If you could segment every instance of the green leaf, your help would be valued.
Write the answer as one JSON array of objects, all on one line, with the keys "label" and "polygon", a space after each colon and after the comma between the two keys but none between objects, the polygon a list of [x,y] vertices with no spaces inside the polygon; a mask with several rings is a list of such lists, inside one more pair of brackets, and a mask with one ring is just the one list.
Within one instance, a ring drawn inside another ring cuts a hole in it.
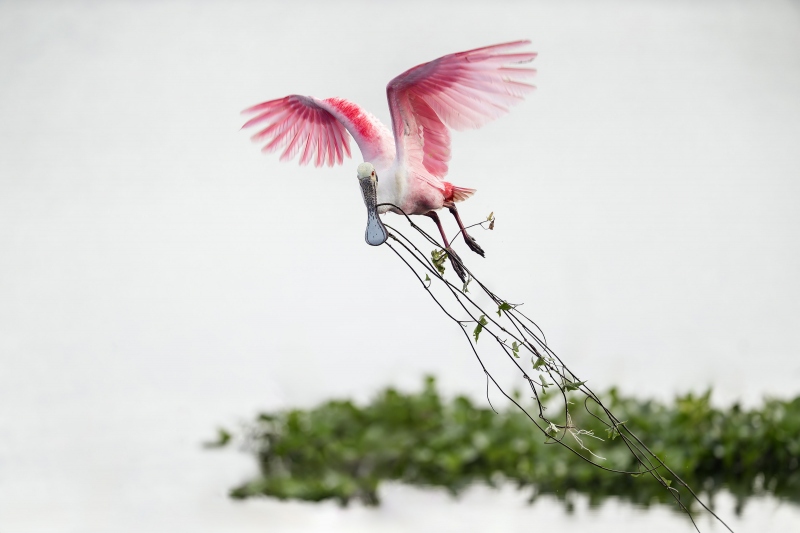
[{"label": "green leaf", "polygon": [[434,266],[437,270],[439,274],[443,276],[445,271],[444,263],[447,257],[447,253],[443,250],[438,249],[434,249],[431,253],[431,259]]},{"label": "green leaf", "polygon": [[537,357],[535,361],[532,355],[531,359],[533,366],[534,369],[537,370],[543,366],[545,366],[545,362],[543,358],[539,357]]},{"label": "green leaf", "polygon": [[672,482],[673,481],[669,479],[662,476],[660,476],[661,481],[668,487],[670,487]]},{"label": "green leaf", "polygon": [[501,312],[504,311],[508,311],[512,309],[513,307],[509,304],[507,302],[503,302],[498,306],[497,315],[502,317]]},{"label": "green leaf", "polygon": [[586,383],[586,380],[578,382],[574,382],[566,381],[564,385],[564,389],[570,391],[579,389],[580,386]]},{"label": "green leaf", "polygon": [[486,315],[481,315],[477,324],[473,332],[473,333],[475,340],[476,344],[477,342],[480,334],[484,326],[488,324],[488,322],[485,316]]},{"label": "green leaf", "polygon": [[616,437],[620,435],[619,428],[624,422],[619,422],[615,427],[607,428],[605,430],[610,440],[614,440]]},{"label": "green leaf", "polygon": [[464,293],[468,293],[468,286],[472,279],[471,277],[468,277],[466,282],[463,284],[462,291]]},{"label": "green leaf", "polygon": [[544,388],[546,388],[550,386],[550,384],[548,384],[543,374],[539,374],[539,375],[541,382],[541,386]]},{"label": "green leaf", "polygon": [[520,346],[515,340],[512,344],[512,353],[514,357],[519,358],[519,350]]}]

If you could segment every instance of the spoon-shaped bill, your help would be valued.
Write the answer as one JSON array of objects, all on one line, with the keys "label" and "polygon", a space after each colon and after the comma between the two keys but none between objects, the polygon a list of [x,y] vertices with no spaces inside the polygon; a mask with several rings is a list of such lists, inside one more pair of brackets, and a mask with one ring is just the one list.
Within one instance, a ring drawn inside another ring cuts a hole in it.
[{"label": "spoon-shaped bill", "polygon": [[386,229],[378,216],[376,211],[374,210],[368,213],[368,223],[365,232],[365,239],[368,244],[374,246],[378,246],[384,243],[388,239],[388,234]]},{"label": "spoon-shaped bill", "polygon": [[365,239],[368,244],[374,246],[378,246],[384,243],[388,237],[388,233],[379,216],[377,210],[377,197],[376,182],[368,178],[359,178],[363,198],[367,211],[368,219],[365,234]]}]

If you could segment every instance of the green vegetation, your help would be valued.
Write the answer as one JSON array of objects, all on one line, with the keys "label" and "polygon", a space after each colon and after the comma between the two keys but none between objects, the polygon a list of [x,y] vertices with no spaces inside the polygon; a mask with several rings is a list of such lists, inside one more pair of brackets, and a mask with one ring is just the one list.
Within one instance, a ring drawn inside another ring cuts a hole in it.
[{"label": "green vegetation", "polygon": [[[532,499],[541,494],[553,494],[569,506],[575,492],[587,493],[593,506],[614,495],[641,505],[673,502],[670,492],[648,475],[630,475],[606,472],[548,438],[514,406],[498,414],[461,396],[447,402],[438,395],[433,378],[427,378],[422,392],[406,394],[390,388],[381,392],[368,406],[358,406],[349,401],[330,401],[310,410],[294,410],[262,415],[244,431],[248,445],[258,458],[261,476],[231,491],[235,499],[259,495],[315,501],[334,499],[345,505],[354,498],[370,505],[378,504],[378,485],[385,480],[444,488],[454,494],[476,482],[489,484],[512,483],[531,491]],[[800,397],[790,401],[767,400],[760,409],[744,410],[737,405],[721,410],[710,406],[710,393],[680,396],[671,405],[622,397],[614,389],[601,396],[604,404],[706,501],[722,488],[732,491],[741,506],[747,496],[767,493],[796,503],[800,502]],[[640,468],[621,438],[595,421],[585,409],[570,409],[574,426],[602,437],[602,441],[585,432],[575,433],[589,450],[582,450],[569,433],[563,439],[604,467],[635,472]],[[554,401],[548,405],[548,417],[557,421],[558,403]],[[218,435],[227,442],[231,435],[223,430]],[[680,500],[690,505],[685,489]]]}]

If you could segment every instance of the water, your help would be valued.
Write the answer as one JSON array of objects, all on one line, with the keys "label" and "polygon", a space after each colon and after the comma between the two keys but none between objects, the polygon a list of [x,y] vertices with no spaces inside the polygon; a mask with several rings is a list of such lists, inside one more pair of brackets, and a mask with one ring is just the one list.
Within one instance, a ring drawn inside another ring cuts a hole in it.
[{"label": "water", "polygon": [[[291,93],[349,97],[388,122],[383,86],[393,75],[437,55],[511,39],[531,38],[537,51],[538,91],[506,117],[480,130],[454,134],[451,179],[480,192],[460,209],[467,221],[497,214],[496,231],[476,234],[488,258],[464,257],[486,282],[507,298],[524,302],[558,353],[598,390],[617,383],[626,393],[661,397],[714,385],[718,402],[797,394],[800,372],[793,332],[800,317],[800,212],[796,209],[800,166],[800,36],[797,4],[782,2],[645,3],[468,3],[457,11],[447,5],[316,4],[306,9],[271,2],[171,2],[159,3],[3,3],[0,7],[0,498],[0,529],[14,531],[173,531],[177,525],[199,531],[274,529],[383,530],[450,524],[465,531],[494,524],[517,530],[541,522],[567,527],[690,530],[681,515],[614,505],[568,517],[544,500],[530,509],[512,492],[474,489],[463,503],[402,487],[389,487],[379,510],[271,502],[230,502],[225,491],[254,473],[249,457],[200,450],[216,425],[247,418],[260,409],[309,405],[332,396],[367,397],[386,384],[415,387],[423,373],[437,373],[442,390],[482,396],[484,381],[455,328],[441,316],[389,252],[363,244],[363,207],[354,177],[358,159],[336,169],[302,169],[259,154],[239,129],[239,109]],[[800,511],[769,501],[753,502],[734,530],[786,531],[800,524]]]}]

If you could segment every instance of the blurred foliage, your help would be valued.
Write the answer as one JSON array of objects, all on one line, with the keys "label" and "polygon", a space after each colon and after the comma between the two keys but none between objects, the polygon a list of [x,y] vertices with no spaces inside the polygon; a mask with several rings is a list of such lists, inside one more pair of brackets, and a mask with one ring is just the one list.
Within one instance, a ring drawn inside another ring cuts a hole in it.
[{"label": "blurred foliage", "polygon": [[226,446],[230,441],[232,439],[233,435],[226,430],[222,428],[218,428],[217,432],[217,436],[215,440],[204,442],[203,446],[207,448],[218,448]]},{"label": "blurred foliage", "polygon": [[[417,485],[442,487],[455,494],[477,481],[493,486],[506,482],[531,490],[531,501],[541,494],[553,494],[571,510],[573,496],[578,492],[588,495],[592,506],[613,495],[643,506],[674,501],[669,491],[648,475],[635,476],[604,471],[548,438],[526,416],[513,406],[500,414],[473,404],[468,398],[460,396],[447,402],[437,393],[434,378],[427,378],[422,392],[406,394],[391,388],[382,391],[368,406],[358,406],[350,401],[330,401],[310,410],[294,410],[262,415],[251,425],[245,427],[246,445],[258,458],[262,476],[231,491],[235,499],[263,495],[284,499],[320,500],[335,499],[343,505],[356,498],[368,505],[377,505],[379,483],[389,480]],[[614,389],[600,397],[608,408],[699,495],[713,502],[713,495],[723,487],[736,496],[739,510],[748,496],[768,494],[797,503],[800,497],[800,396],[790,401],[770,399],[759,409],[746,410],[737,405],[721,410],[710,405],[710,394],[679,396],[671,405],[623,397]],[[592,458],[603,467],[629,471],[638,471],[636,459],[618,436],[611,433],[579,404],[569,407],[575,427],[591,431],[602,440],[579,436],[590,450],[605,459]],[[563,441],[591,458],[567,433]],[[560,409],[554,401],[547,407],[550,419]],[[681,501],[689,507],[688,492],[681,488]]]}]

